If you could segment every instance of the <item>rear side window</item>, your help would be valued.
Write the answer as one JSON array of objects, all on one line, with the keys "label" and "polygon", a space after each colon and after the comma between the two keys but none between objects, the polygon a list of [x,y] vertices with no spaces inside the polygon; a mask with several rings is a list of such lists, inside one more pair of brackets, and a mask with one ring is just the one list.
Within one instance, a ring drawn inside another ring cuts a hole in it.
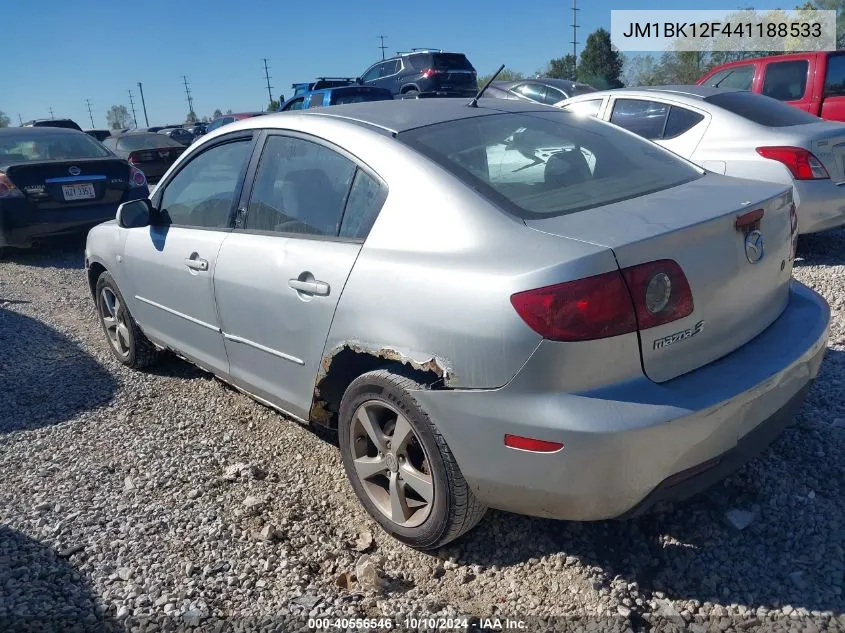
[{"label": "rear side window", "polygon": [[679,136],[692,128],[704,119],[703,115],[681,107],[675,106],[671,106],[662,138],[669,139]]},{"label": "rear side window", "polygon": [[316,236],[337,236],[344,208],[357,165],[338,153],[324,146],[297,138],[274,135],[268,138],[262,153],[248,209],[245,228],[255,230]]},{"label": "rear side window", "polygon": [[514,88],[514,91],[526,98],[539,103],[544,103],[546,95],[546,87],[542,85],[530,83],[520,85]]},{"label": "rear side window", "polygon": [[754,65],[744,65],[726,69],[715,74],[705,81],[703,85],[741,90],[751,90],[754,73]]},{"label": "rear side window", "polygon": [[845,55],[829,55],[824,92],[825,96],[841,96],[845,95]]},{"label": "rear side window", "polygon": [[637,197],[682,184],[701,177],[700,171],[668,151],[590,118],[575,118],[564,112],[511,113],[474,117],[410,130],[400,134],[399,139],[437,162],[470,187],[474,188],[504,209],[522,218],[540,218],[573,213],[587,209]]},{"label": "rear side window", "polygon": [[380,183],[359,168],[355,176],[348,198],[340,229],[340,236],[355,239],[364,239],[368,234],[380,210],[386,196],[386,192]]},{"label": "rear side window", "polygon": [[553,105],[567,98],[567,96],[562,91],[550,86],[546,86],[546,93],[544,101],[545,104]]},{"label": "rear side window", "polygon": [[309,106],[309,108],[319,107],[323,105],[324,101],[325,93],[316,93],[311,95]]},{"label": "rear side window", "polygon": [[664,128],[669,110],[669,106],[658,102],[633,99],[616,99],[610,121],[614,124],[650,140],[662,138]]},{"label": "rear side window", "polygon": [[766,65],[762,90],[762,94],[782,101],[790,101],[802,99],[806,87],[809,64],[808,60],[797,60],[782,62],[771,62]]},{"label": "rear side window", "polygon": [[707,97],[705,101],[762,126],[771,127],[785,127],[818,122],[822,120],[804,111],[771,98],[749,92],[728,92]]}]

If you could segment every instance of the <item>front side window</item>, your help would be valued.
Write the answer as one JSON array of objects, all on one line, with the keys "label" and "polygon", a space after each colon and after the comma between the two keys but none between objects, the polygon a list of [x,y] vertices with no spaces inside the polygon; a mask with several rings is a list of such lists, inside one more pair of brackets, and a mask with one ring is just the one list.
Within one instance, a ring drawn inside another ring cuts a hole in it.
[{"label": "front side window", "polygon": [[668,105],[653,101],[634,99],[616,99],[610,119],[612,123],[650,140],[661,139],[669,109]]},{"label": "front side window", "polygon": [[284,111],[300,110],[304,108],[304,97],[300,97],[293,100],[285,107]]},{"label": "front side window", "polygon": [[497,114],[457,120],[410,130],[399,134],[399,139],[441,165],[468,186],[478,190],[503,209],[523,218],[539,218],[574,213],[587,209],[633,198],[679,185],[701,177],[702,172],[673,154],[653,144],[621,132],[594,119],[572,117],[569,112],[542,112]]},{"label": "front side window", "polygon": [[248,209],[245,229],[318,236],[337,236],[347,197],[357,165],[338,153],[319,144],[297,138],[274,135],[268,138],[262,153]]},{"label": "front side window", "polygon": [[362,77],[362,82],[369,82],[378,79],[380,75],[380,69],[382,66],[382,64],[377,64],[368,70]]},{"label": "front side window", "polygon": [[773,62],[766,65],[762,90],[762,94],[782,101],[790,101],[802,99],[806,87],[809,64],[807,60],[797,60],[784,62]]},{"label": "front side window", "polygon": [[729,88],[740,90],[751,90],[754,74],[754,65],[743,65],[730,68],[718,73],[705,82],[707,85],[716,87]]},{"label": "front side window", "polygon": [[238,185],[246,165],[252,144],[247,138],[214,146],[196,156],[169,181],[165,187],[159,208],[160,223],[203,228],[228,228],[230,216],[238,191]]}]

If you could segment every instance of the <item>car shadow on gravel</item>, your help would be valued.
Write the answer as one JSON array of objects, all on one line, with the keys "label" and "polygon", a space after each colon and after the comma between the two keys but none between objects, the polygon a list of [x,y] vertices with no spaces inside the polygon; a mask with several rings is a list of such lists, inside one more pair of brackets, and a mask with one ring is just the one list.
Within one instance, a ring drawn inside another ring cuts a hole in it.
[{"label": "car shadow on gravel", "polygon": [[122,630],[114,621],[104,615],[98,604],[91,586],[72,563],[85,553],[56,550],[0,523],[0,631],[95,631],[100,632]]},{"label": "car shadow on gravel", "polygon": [[[474,530],[451,546],[449,551],[462,564],[507,567],[550,556],[566,560],[563,567],[584,566],[598,576],[594,590],[608,589],[614,577],[636,585],[641,597],[726,605],[743,605],[750,611],[762,607],[771,610],[791,607],[842,614],[845,610],[843,579],[845,572],[845,508],[845,431],[841,427],[845,414],[845,385],[835,377],[845,374],[845,352],[829,349],[821,373],[793,424],[762,454],[723,481],[689,500],[666,506],[633,520],[581,523],[536,519],[494,511]],[[740,530],[728,523],[726,513],[733,509],[750,513],[751,524]]]},{"label": "car shadow on gravel", "polygon": [[9,249],[0,256],[0,264],[9,262],[31,267],[38,268],[84,269],[84,255],[87,232],[47,238],[38,244],[29,249]]},{"label": "car shadow on gravel", "polygon": [[845,264],[845,227],[822,232],[800,236],[797,252],[796,267],[821,265],[840,265]]},{"label": "car shadow on gravel", "polygon": [[82,412],[104,405],[112,399],[118,387],[116,379],[94,358],[64,334],[34,318],[0,307],[0,414],[0,436],[6,433],[55,425],[72,418]]}]

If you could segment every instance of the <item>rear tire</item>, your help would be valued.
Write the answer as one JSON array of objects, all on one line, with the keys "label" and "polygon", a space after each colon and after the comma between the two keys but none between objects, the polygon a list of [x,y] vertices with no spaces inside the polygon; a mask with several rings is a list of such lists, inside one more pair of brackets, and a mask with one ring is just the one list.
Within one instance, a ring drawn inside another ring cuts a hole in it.
[{"label": "rear tire", "polygon": [[159,352],[147,338],[136,324],[116,283],[110,273],[104,272],[98,277],[95,289],[95,304],[99,320],[113,356],[125,366],[135,369],[139,369],[153,365],[159,359]]},{"label": "rear tire", "polygon": [[419,91],[417,90],[412,89],[407,91],[402,94],[402,98],[407,99],[415,99],[419,97]]},{"label": "rear tire", "polygon": [[362,505],[386,532],[410,546],[425,550],[441,547],[470,530],[483,518],[487,508],[472,494],[449,447],[426,412],[410,392],[427,388],[414,378],[385,369],[365,373],[352,382],[342,397],[339,415],[338,439],[346,473]]}]

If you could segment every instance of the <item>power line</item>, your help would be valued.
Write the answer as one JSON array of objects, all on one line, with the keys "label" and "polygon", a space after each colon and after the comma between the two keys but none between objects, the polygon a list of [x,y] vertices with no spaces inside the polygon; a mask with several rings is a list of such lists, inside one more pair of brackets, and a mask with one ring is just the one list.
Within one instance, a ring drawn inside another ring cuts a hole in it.
[{"label": "power line", "polygon": [[137,86],[138,84],[142,104],[145,120],[146,127],[149,127],[149,122],[145,102],[142,84],[141,82],[138,82]]},{"label": "power line", "polygon": [[183,74],[183,81],[186,92],[188,104],[189,104],[189,113],[194,113],[193,102],[189,86],[187,81],[187,77]]},{"label": "power line", "polygon": [[136,128],[138,127],[136,113],[134,105],[133,97],[131,89],[128,89],[129,99],[133,117],[133,123]]},{"label": "power line", "polygon": [[269,100],[272,104],[273,99],[272,92],[272,87],[270,83],[270,80],[268,64],[268,58],[261,58],[263,59],[265,74],[267,85]]},{"label": "power line", "polygon": [[91,123],[92,128],[96,127],[95,126],[93,118],[93,116],[91,108],[91,104],[90,99],[86,99],[86,104],[88,108],[89,114],[89,116]]},{"label": "power line", "polygon": [[386,36],[382,35],[377,36],[380,38],[381,44],[379,47],[381,50],[382,54],[382,58],[384,61],[385,57],[385,51],[387,47],[384,45],[384,41]]},{"label": "power line", "polygon": [[577,29],[579,26],[577,23],[577,11],[580,11],[577,7],[577,0],[572,0],[572,35],[573,55],[574,60],[573,62],[574,66],[577,70],[577,46],[579,42],[577,40]]}]

